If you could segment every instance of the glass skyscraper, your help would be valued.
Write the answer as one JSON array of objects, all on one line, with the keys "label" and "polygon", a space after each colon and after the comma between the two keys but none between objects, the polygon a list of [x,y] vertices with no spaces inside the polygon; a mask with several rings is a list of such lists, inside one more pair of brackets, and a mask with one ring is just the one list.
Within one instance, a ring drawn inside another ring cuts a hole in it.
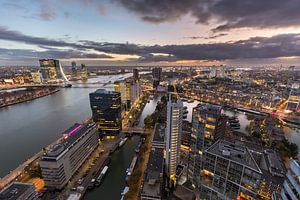
[{"label": "glass skyscraper", "polygon": [[103,89],[99,89],[89,95],[90,97],[90,103],[92,111],[93,120],[97,124],[101,139],[102,138],[108,136],[114,136],[118,134],[121,130],[122,125],[121,112],[121,96],[119,92],[111,91],[107,91]]}]

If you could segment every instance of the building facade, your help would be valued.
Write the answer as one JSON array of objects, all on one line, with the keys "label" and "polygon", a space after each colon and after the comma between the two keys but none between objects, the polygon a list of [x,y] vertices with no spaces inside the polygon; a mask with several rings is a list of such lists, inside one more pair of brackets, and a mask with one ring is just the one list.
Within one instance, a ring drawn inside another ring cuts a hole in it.
[{"label": "building facade", "polygon": [[180,154],[181,137],[182,133],[183,108],[183,104],[181,101],[173,102],[172,103],[171,97],[167,104],[167,120],[165,132],[166,141],[166,171],[168,176],[171,180],[176,181],[176,176],[175,178],[177,165],[179,164]]},{"label": "building facade", "polygon": [[233,143],[223,140],[219,140],[203,152],[203,165],[200,171],[201,174],[200,179],[201,183],[199,195],[201,199],[220,200],[243,199],[247,199],[251,200],[258,199],[258,192],[263,173],[257,164],[249,150],[243,145]]},{"label": "building facade", "polygon": [[97,124],[101,139],[103,137],[110,136],[114,136],[120,133],[122,127],[121,110],[121,96],[119,92],[112,91],[108,91],[101,89],[98,90],[92,93],[90,93],[90,104],[92,111],[92,116],[95,123]]},{"label": "building facade", "polygon": [[76,172],[86,159],[94,150],[98,145],[98,141],[99,137],[97,133],[97,128],[95,123],[87,124],[76,124],[71,127],[63,133],[64,138],[61,141],[61,142],[55,145],[46,152],[42,157],[40,162],[40,166],[42,173],[43,179],[47,188],[52,189],[56,189],[60,190],[63,189],[75,172]]},{"label": "building facade", "polygon": [[58,79],[62,79],[63,77],[60,68],[59,60],[51,59],[43,59],[39,60],[40,65],[40,69],[42,76],[44,82],[51,81],[55,81]]},{"label": "building facade", "polygon": [[282,200],[299,200],[300,198],[300,165],[299,161],[295,160],[291,160],[290,163],[291,168],[290,171],[287,172],[286,176],[286,180],[284,181],[283,188],[281,192],[281,196]]},{"label": "building facade", "polygon": [[133,69],[133,79],[134,81],[138,81],[139,79],[139,70],[137,69]]},{"label": "building facade", "polygon": [[133,104],[134,104],[136,100],[140,99],[139,98],[142,94],[142,90],[141,83],[140,81],[136,81],[132,79],[127,79],[125,80],[119,81],[115,83],[115,91],[120,93],[121,95],[121,100],[122,104],[126,110],[130,109]]},{"label": "building facade", "polygon": [[192,129],[190,141],[190,148],[191,150],[189,159],[188,170],[188,177],[195,186],[198,187],[200,186],[200,173],[202,162],[202,155],[205,149],[211,146],[214,142],[219,136],[218,135],[217,128],[221,114],[221,106],[216,106],[209,104],[199,104],[193,109],[192,118]]},{"label": "building facade", "polygon": [[285,110],[294,111],[300,112],[300,89],[298,84],[293,84],[293,85],[290,92],[286,108],[287,109]]},{"label": "building facade", "polygon": [[162,68],[156,67],[157,68],[152,68],[153,85],[154,88],[155,86],[155,88],[159,85],[162,78]]}]

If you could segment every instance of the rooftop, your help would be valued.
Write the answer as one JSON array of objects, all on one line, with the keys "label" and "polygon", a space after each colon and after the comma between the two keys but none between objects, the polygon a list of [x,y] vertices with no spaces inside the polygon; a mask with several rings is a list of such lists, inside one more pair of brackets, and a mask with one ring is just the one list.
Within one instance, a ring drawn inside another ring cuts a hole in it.
[{"label": "rooftop", "polygon": [[32,189],[34,192],[34,185],[29,183],[14,182],[7,187],[3,189],[0,193],[0,199],[7,200],[15,200],[25,197],[21,195],[24,195],[28,190]]},{"label": "rooftop", "polygon": [[215,113],[217,114],[221,112],[221,106],[213,105],[214,104],[203,103],[199,103],[194,109],[203,111],[211,113]]},{"label": "rooftop", "polygon": [[146,171],[145,179],[142,190],[141,195],[146,196],[161,196],[161,189],[162,179],[161,175],[163,172],[163,149],[158,148],[154,148],[151,152],[149,158],[149,160]]},{"label": "rooftop", "polygon": [[221,157],[226,158],[230,160],[244,165],[247,166],[260,173],[262,173],[256,162],[253,157],[248,148],[241,144],[235,143],[230,142],[225,140],[219,140],[211,146],[205,151]]},{"label": "rooftop", "polygon": [[56,144],[50,148],[50,149],[42,158],[43,160],[51,158],[55,158],[59,157],[62,153],[77,141],[80,137],[86,133],[86,131],[93,125],[87,125],[75,123],[74,125],[62,133],[63,137],[64,136],[62,140],[57,144]]},{"label": "rooftop", "polygon": [[104,94],[118,94],[118,92],[108,90],[102,89],[98,89],[94,92],[91,93]]},{"label": "rooftop", "polygon": [[153,139],[153,142],[164,142],[165,130],[165,126],[166,125],[162,124],[157,123],[155,127]]}]

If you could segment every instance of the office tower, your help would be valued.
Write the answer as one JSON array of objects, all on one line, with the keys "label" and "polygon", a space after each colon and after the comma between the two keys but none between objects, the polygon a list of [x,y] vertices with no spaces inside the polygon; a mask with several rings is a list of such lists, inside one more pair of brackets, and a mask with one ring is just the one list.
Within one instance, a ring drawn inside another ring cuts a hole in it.
[{"label": "office tower", "polygon": [[166,138],[166,171],[168,176],[171,180],[175,182],[176,180],[176,169],[179,162],[180,156],[180,151],[181,139],[182,131],[183,109],[183,103],[180,101],[172,101],[171,96],[167,104],[167,121],[165,134]]},{"label": "office tower", "polygon": [[0,199],[3,200],[34,200],[38,199],[37,193],[35,191],[35,187],[33,184],[29,183],[14,182],[12,183],[1,191],[0,192]]},{"label": "office tower", "polygon": [[120,132],[121,130],[122,125],[121,112],[121,96],[119,92],[111,91],[107,91],[103,89],[99,89],[89,95],[90,97],[90,103],[92,111],[93,120],[97,124],[100,134],[101,138],[103,137],[110,136],[114,136]]},{"label": "office tower", "polygon": [[85,64],[81,64],[81,78],[85,80],[88,79],[88,70],[86,65]]},{"label": "office tower", "polygon": [[72,65],[71,70],[72,68],[72,75],[73,77],[77,77],[77,71],[76,62],[73,61],[71,64]]},{"label": "office tower", "polygon": [[138,81],[139,79],[139,70],[137,69],[133,69],[133,79],[134,81]]},{"label": "office tower", "polygon": [[71,127],[63,133],[63,138],[60,143],[56,144],[49,149],[42,157],[40,163],[40,167],[42,172],[42,176],[46,186],[51,189],[62,189],[87,158],[94,150],[98,145],[98,141],[99,137],[97,133],[97,129],[95,123],[87,124],[76,124]]},{"label": "office tower", "polygon": [[126,110],[130,109],[131,105],[130,96],[130,83],[128,81],[124,80],[116,82],[115,81],[115,85],[114,87],[115,91],[120,93],[121,97],[121,102],[123,106],[124,109],[125,107],[125,111]]},{"label": "office tower", "polygon": [[262,172],[249,150],[243,145],[233,143],[223,140],[219,140],[203,152],[203,166],[199,173],[201,173],[201,183],[200,192],[197,194],[200,199],[214,200],[235,199],[258,199],[258,193],[260,184],[262,177]]},{"label": "office tower", "polygon": [[291,160],[290,163],[290,169],[287,173],[286,175],[286,179],[284,182],[283,187],[281,192],[281,196],[282,200],[299,200],[300,198],[300,165],[299,161],[295,160]]},{"label": "office tower", "polygon": [[193,109],[192,118],[192,129],[190,143],[191,152],[190,153],[188,171],[188,176],[194,185],[199,185],[200,179],[200,172],[202,160],[202,155],[204,150],[214,143],[214,141],[220,137],[220,133],[217,131],[217,127],[221,114],[221,107],[209,104],[199,104]]},{"label": "office tower", "polygon": [[63,77],[62,73],[61,72],[59,60],[51,59],[41,59],[40,61],[39,59],[40,65],[40,70],[42,75],[43,81],[47,82],[48,81],[57,81],[57,79],[62,79]]},{"label": "office tower", "polygon": [[155,88],[160,84],[162,73],[162,68],[152,68],[153,85],[154,88],[155,86]]},{"label": "office tower", "polygon": [[126,79],[128,80],[124,80],[116,82],[114,87],[116,92],[119,92],[121,95],[121,101],[123,106],[124,104],[125,110],[126,110],[130,109],[131,105],[133,105],[136,100],[138,100],[141,95],[142,95],[141,84],[139,81],[135,81],[131,79]]},{"label": "office tower", "polygon": [[288,100],[286,108],[286,110],[294,111],[298,111],[299,113],[300,109],[300,88],[298,84],[293,84],[291,88],[291,89]]}]

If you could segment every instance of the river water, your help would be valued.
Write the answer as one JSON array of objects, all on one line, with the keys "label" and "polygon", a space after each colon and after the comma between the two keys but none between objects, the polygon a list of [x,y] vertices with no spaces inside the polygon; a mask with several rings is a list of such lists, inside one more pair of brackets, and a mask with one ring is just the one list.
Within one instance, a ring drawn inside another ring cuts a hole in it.
[{"label": "river water", "polygon": [[[31,101],[6,107],[0,109],[0,177],[4,176],[14,169],[20,164],[49,144],[61,136],[63,131],[77,122],[81,122],[92,115],[89,102],[89,93],[94,91],[99,87],[104,88],[109,90],[113,90],[113,84],[108,84],[106,85],[78,85],[81,87],[91,87],[89,88],[79,88],[75,85],[74,88],[63,88],[58,92],[54,94]],[[130,73],[126,74],[109,76],[99,76],[88,81],[97,81],[106,82],[120,80],[133,75]]]}]

